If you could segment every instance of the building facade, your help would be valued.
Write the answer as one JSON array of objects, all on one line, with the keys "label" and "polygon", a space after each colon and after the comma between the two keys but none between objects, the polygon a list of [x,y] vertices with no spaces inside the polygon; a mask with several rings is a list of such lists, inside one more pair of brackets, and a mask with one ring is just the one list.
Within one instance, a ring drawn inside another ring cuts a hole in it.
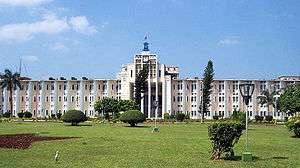
[{"label": "building facade", "polygon": [[[73,109],[81,110],[89,117],[95,117],[99,114],[94,109],[94,103],[98,100],[108,97],[127,100],[134,98],[134,83],[137,75],[147,63],[149,70],[146,91],[142,94],[141,107],[141,111],[149,118],[154,118],[156,110],[158,118],[163,118],[164,113],[174,114],[179,113],[184,113],[188,115],[193,119],[200,119],[200,107],[202,96],[202,79],[196,78],[179,79],[179,68],[175,66],[170,66],[160,63],[157,55],[149,51],[148,42],[144,42],[144,47],[142,51],[134,56],[133,62],[122,67],[121,72],[118,74],[116,79],[89,79],[85,77],[78,79],[73,77],[69,80],[62,77],[58,79],[49,78],[49,80],[21,80],[21,88],[14,89],[12,100],[9,97],[9,91],[5,89],[0,91],[0,113],[10,112],[10,101],[13,101],[13,115],[17,117],[17,113],[27,111],[31,112],[34,116],[43,118],[52,116],[50,114],[64,113],[68,110]],[[209,112],[205,114],[205,118],[211,119],[215,116],[220,116],[227,118],[231,116],[234,110],[249,111],[250,118],[254,118],[255,115],[265,116],[270,115],[278,119],[282,119],[285,115],[277,111],[273,106],[261,105],[257,101],[256,97],[260,95],[262,91],[268,90],[271,91],[280,91],[288,85],[295,83],[300,83],[300,76],[283,76],[276,79],[264,80],[230,79],[215,79],[213,83]],[[246,109],[239,91],[239,84],[247,82],[254,84],[255,88],[252,99]],[[154,102],[158,103],[156,108]]]}]

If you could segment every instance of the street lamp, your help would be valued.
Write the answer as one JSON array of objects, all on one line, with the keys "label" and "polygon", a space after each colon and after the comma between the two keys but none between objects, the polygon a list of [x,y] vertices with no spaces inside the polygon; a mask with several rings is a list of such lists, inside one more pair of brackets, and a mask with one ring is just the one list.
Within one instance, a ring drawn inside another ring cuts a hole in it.
[{"label": "street lamp", "polygon": [[159,132],[159,128],[157,126],[157,120],[156,122],[157,118],[157,114],[158,106],[159,102],[157,100],[153,102],[153,104],[155,112],[155,122],[154,120],[155,124],[155,126],[152,131],[153,132]]},{"label": "street lamp", "polygon": [[242,160],[245,161],[252,161],[252,155],[248,150],[248,105],[253,93],[255,85],[253,84],[247,83],[243,83],[245,84],[240,84],[239,87],[240,92],[243,98],[243,100],[246,105],[246,142],[245,147],[246,145],[246,150],[242,155]]}]

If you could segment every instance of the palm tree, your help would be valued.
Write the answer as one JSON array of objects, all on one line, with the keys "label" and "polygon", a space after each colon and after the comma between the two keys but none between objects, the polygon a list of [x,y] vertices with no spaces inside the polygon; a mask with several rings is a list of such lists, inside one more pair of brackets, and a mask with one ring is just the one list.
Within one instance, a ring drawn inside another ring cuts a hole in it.
[{"label": "palm tree", "polygon": [[13,89],[14,91],[17,87],[20,88],[21,88],[20,79],[20,74],[16,72],[14,73],[12,73],[12,71],[8,69],[5,69],[4,72],[4,74],[0,74],[0,79],[1,79],[0,83],[0,87],[3,89],[5,89],[5,88],[10,91],[9,99],[10,105],[10,111],[12,117],[13,107]]},{"label": "palm tree", "polygon": [[264,90],[264,92],[263,90],[259,96],[257,96],[258,103],[262,105],[266,104],[267,106],[267,111],[269,114],[269,106],[273,106],[273,108],[277,107],[276,104],[277,106],[277,101],[275,99],[275,95],[278,95],[279,93],[274,91],[274,92],[271,93],[269,90]]}]

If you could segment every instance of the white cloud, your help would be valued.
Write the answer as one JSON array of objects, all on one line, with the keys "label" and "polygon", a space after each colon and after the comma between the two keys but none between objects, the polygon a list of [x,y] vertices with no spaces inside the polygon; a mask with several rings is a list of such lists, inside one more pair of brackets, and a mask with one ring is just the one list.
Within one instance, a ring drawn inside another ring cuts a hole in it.
[{"label": "white cloud", "polygon": [[241,43],[240,42],[240,38],[238,37],[227,37],[225,38],[220,40],[219,43],[219,44],[226,45],[233,45]]},{"label": "white cloud", "polygon": [[54,44],[51,48],[53,50],[59,51],[62,50],[67,50],[68,48],[62,43],[58,42]]},{"label": "white cloud", "polygon": [[44,17],[41,21],[30,23],[24,22],[26,23],[11,24],[0,26],[0,40],[11,40],[22,41],[30,39],[34,37],[35,35],[40,34],[47,34],[51,35],[52,34],[56,34],[60,33],[69,29],[69,26],[66,20],[67,19],[58,19],[54,16],[46,16],[48,17]]},{"label": "white cloud", "polygon": [[91,26],[89,22],[85,16],[77,16],[75,17],[71,17],[70,21],[69,22],[72,27],[75,31],[80,33],[89,35],[93,34],[97,32],[96,28],[93,26]]},{"label": "white cloud", "polygon": [[26,62],[31,62],[31,63],[39,61],[39,58],[37,56],[31,55],[27,55],[29,56],[23,56],[22,59],[23,60]]},{"label": "white cloud", "polygon": [[53,1],[54,0],[0,0],[0,5],[11,6],[36,6],[46,3]]}]

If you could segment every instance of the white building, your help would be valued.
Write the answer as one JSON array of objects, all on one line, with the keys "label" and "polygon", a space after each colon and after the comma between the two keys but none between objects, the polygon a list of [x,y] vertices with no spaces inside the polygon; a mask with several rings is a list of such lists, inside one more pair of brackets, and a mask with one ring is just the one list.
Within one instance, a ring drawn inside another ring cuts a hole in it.
[{"label": "white building", "polygon": [[[149,52],[148,43],[144,41],[144,48],[140,53],[135,55],[132,63],[122,67],[121,72],[117,75],[117,79],[88,79],[84,77],[79,80],[75,78],[68,80],[62,77],[58,79],[40,80],[21,80],[22,88],[13,91],[13,115],[17,117],[17,113],[28,111],[39,117],[48,117],[52,114],[63,113],[70,109],[77,109],[83,111],[88,117],[95,117],[97,114],[93,107],[95,101],[100,100],[104,97],[110,97],[118,99],[133,99],[134,93],[134,84],[136,76],[145,64],[149,63],[149,72],[147,90],[142,96],[141,107],[143,113],[149,118],[155,117],[154,101],[158,101],[158,117],[163,117],[163,113],[167,113],[171,114],[182,113],[188,114],[193,119],[200,119],[199,109],[202,96],[202,79],[194,78],[179,79],[179,68],[175,66],[170,66],[160,63],[156,54]],[[287,85],[300,82],[300,76],[282,76],[277,79],[265,80],[251,80],[243,79],[239,80],[233,79],[215,79],[213,83],[213,88],[211,98],[210,112],[204,116],[210,120],[214,115],[225,117],[229,117],[235,109],[245,111],[246,109],[238,89],[240,83],[248,82],[255,84],[255,91],[249,105],[248,109],[251,119],[256,115],[266,116],[271,115],[276,118],[282,118],[283,114],[278,112],[270,105],[268,114],[268,107],[258,104],[256,97],[264,90],[279,91]],[[9,90],[0,90],[0,112],[3,113],[10,110]]]}]

